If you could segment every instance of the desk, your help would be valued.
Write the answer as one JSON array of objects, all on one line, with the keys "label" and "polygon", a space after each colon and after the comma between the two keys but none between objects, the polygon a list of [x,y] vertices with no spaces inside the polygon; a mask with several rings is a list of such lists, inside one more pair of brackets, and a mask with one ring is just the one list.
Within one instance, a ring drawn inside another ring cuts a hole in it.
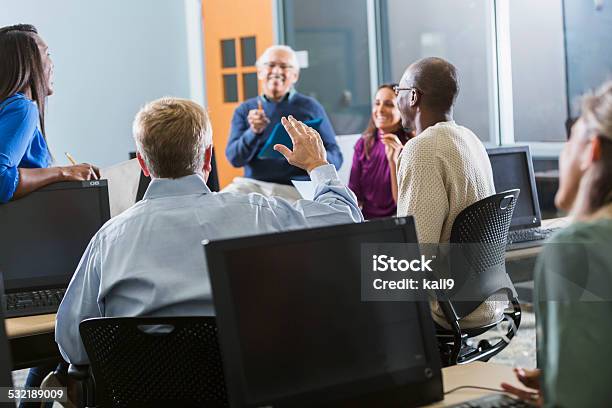
[{"label": "desk", "polygon": [[26,368],[35,366],[61,358],[56,344],[54,338],[55,314],[42,315],[12,318],[5,319],[5,325],[12,356],[14,370]]},{"label": "desk", "polygon": [[[6,329],[12,353],[15,370],[30,367],[38,363],[60,357],[54,337],[55,314],[6,319]],[[530,248],[508,251],[506,255],[507,270],[514,283],[533,280],[533,270],[535,263],[535,259],[541,250],[540,246]],[[568,218],[547,219],[542,222],[544,228],[565,227],[569,222]]]},{"label": "desk", "polygon": [[[467,385],[472,385],[500,389],[501,382],[506,382],[518,387],[525,389],[516,378],[511,367],[493,363],[475,362],[470,364],[448,367],[442,369],[444,389],[445,392],[457,387]],[[460,389],[446,396],[443,401],[427,406],[432,408],[447,407],[451,405],[482,397],[494,393],[489,391],[474,389]]]}]

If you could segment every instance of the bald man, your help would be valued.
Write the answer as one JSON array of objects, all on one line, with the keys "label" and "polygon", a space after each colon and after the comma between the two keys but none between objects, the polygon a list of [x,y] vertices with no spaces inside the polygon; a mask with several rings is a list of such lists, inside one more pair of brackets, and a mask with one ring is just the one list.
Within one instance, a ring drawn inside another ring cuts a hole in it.
[{"label": "bald man", "polygon": [[[403,127],[415,129],[417,136],[407,142],[400,156],[398,168],[398,216],[414,215],[420,243],[449,243],[453,223],[460,212],[470,205],[495,193],[491,165],[484,145],[472,131],[455,123],[453,119],[453,109],[459,90],[456,68],[449,62],[439,58],[425,58],[414,63],[407,68],[396,90]],[[476,327],[496,321],[501,318],[506,302],[485,302],[476,311],[462,319],[460,323],[463,328]],[[434,319],[439,324],[448,327],[436,303],[432,308]]]}]

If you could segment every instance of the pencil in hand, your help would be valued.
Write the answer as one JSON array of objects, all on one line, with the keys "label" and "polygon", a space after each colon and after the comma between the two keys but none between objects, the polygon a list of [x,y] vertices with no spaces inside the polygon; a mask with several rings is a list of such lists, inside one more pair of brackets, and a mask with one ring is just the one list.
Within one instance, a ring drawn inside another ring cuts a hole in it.
[{"label": "pencil in hand", "polygon": [[[87,164],[89,166],[91,174],[91,178],[94,180],[99,180],[98,174],[96,173],[97,169],[92,166]],[[65,155],[73,166],[76,166],[77,164],[76,160],[72,157],[72,155],[67,152],[65,152]]]},{"label": "pencil in hand", "polygon": [[65,152],[65,155],[68,159],[72,165],[77,165],[77,163],[73,157],[67,152]]}]

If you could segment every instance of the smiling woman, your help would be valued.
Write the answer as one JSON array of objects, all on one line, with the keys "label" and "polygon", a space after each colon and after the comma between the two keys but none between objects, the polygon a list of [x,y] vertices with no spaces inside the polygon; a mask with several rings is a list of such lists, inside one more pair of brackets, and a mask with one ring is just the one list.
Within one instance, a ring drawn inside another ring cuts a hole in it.
[{"label": "smiling woman", "polygon": [[35,27],[30,25],[17,25],[0,28],[0,53],[3,57],[0,61],[0,204],[22,196],[48,184],[60,181],[73,180],[87,180],[100,177],[97,168],[88,164],[84,164],[65,167],[48,167],[51,161],[45,134],[45,106],[46,98],[53,93],[53,66],[47,45],[39,35]]},{"label": "smiling woman", "polygon": [[349,187],[357,194],[365,219],[377,218],[395,215],[397,198],[397,180],[396,175],[398,158],[404,144],[412,137],[413,133],[403,129],[394,91],[395,84],[383,84],[378,89],[373,103],[371,116],[368,126],[355,146],[355,152],[350,176]]}]

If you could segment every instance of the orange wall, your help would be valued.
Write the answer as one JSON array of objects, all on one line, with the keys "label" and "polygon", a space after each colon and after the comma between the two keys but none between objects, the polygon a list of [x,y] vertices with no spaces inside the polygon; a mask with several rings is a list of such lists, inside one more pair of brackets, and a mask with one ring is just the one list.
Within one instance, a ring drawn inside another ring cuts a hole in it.
[{"label": "orange wall", "polygon": [[[206,87],[208,108],[211,118],[213,130],[213,138],[220,184],[222,188],[230,183],[234,177],[243,175],[243,169],[234,167],[226,160],[225,151],[229,135],[231,118],[235,109],[240,103],[224,103],[223,74],[250,72],[255,72],[255,67],[240,67],[240,37],[256,36],[256,47],[258,56],[268,47],[273,44],[273,25],[272,0],[203,0],[202,4],[206,73]],[[236,38],[237,68],[222,68],[221,40]],[[238,95],[240,101],[244,100],[242,86],[242,82],[239,77],[238,84]]]}]

